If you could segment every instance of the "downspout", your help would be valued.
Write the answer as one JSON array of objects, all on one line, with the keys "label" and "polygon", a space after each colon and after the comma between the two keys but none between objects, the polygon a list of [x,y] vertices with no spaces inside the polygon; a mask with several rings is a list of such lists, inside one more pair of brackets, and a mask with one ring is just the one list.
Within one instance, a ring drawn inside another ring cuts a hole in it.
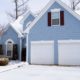
[{"label": "downspout", "polygon": [[19,55],[19,59],[21,62],[21,58],[22,50],[22,39],[23,38],[19,37],[20,41],[20,45],[19,49],[20,47]]},{"label": "downspout", "polygon": [[22,50],[22,39],[20,37],[20,60],[21,62],[21,58]]},{"label": "downspout", "polygon": [[30,33],[26,33],[26,55],[27,53],[26,57],[27,55],[26,59],[29,64],[28,56],[29,58],[29,53],[28,48],[29,50],[28,46],[29,48],[29,43],[28,34]]}]

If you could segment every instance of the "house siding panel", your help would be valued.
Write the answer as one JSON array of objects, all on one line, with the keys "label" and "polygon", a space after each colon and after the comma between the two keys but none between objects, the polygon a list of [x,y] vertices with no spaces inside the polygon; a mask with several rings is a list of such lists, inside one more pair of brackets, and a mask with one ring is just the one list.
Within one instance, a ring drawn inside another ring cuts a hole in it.
[{"label": "house siding panel", "polygon": [[26,26],[29,21],[33,21],[35,19],[33,15],[32,17],[31,13],[27,18],[27,19],[24,20],[23,25],[24,31],[26,28]]},{"label": "house siding panel", "polygon": [[[12,39],[14,42],[14,44],[16,44],[20,45],[19,41],[20,42],[17,34],[10,26],[6,32],[4,32],[4,33],[1,37],[0,41],[3,46],[4,50],[3,51],[5,52],[3,52],[5,56],[6,52],[6,42],[8,39]],[[18,54],[20,50],[19,49],[21,48],[18,48]]]}]

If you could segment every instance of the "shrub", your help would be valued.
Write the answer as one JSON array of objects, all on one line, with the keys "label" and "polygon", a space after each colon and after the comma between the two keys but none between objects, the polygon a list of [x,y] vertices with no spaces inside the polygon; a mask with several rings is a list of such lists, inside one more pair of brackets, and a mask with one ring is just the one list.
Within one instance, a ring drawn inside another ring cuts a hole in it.
[{"label": "shrub", "polygon": [[5,57],[1,57],[3,58],[0,58],[0,66],[4,66],[8,64],[9,60],[9,59]]}]

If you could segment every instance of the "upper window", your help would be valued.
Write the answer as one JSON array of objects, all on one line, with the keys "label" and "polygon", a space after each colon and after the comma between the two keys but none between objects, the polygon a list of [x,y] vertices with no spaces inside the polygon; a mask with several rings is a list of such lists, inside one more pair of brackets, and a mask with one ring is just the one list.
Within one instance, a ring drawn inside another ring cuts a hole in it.
[{"label": "upper window", "polygon": [[51,24],[54,25],[59,25],[60,23],[60,12],[51,12]]},{"label": "upper window", "polygon": [[59,9],[52,9],[51,12],[48,12],[48,26],[59,26],[57,25],[61,26],[59,25],[64,25],[64,11],[62,11]]}]

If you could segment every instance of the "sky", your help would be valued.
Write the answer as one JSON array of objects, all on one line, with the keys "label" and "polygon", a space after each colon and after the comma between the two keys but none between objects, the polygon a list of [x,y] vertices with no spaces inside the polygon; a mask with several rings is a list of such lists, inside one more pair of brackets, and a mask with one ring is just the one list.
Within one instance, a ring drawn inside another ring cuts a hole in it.
[{"label": "sky", "polygon": [[[1,25],[5,25],[10,22],[10,19],[7,13],[12,12],[13,12],[14,7],[13,0],[0,0],[0,23]],[[51,0],[29,0],[28,5],[30,9],[33,13],[35,13],[39,11],[44,8],[44,6]],[[65,0],[66,3],[68,4],[68,0]],[[62,0],[63,2],[65,1],[64,0]]]}]

